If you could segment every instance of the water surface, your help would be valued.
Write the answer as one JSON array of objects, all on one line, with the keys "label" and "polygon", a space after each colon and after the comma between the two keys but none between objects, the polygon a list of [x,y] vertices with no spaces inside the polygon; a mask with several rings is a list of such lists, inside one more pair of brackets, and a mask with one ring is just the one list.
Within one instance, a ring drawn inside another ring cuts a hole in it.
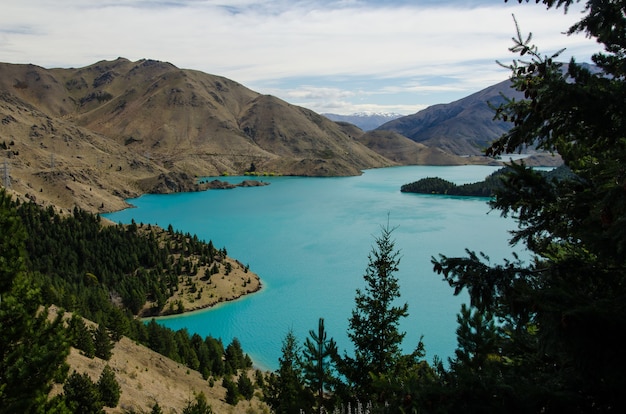
[{"label": "water surface", "polygon": [[[175,229],[194,234],[207,241],[211,239],[217,248],[225,247],[229,255],[246,264],[262,278],[263,290],[240,300],[186,315],[161,318],[160,322],[174,329],[186,328],[191,332],[222,338],[226,345],[236,336],[259,367],[277,369],[282,339],[290,328],[302,342],[310,329],[316,329],[318,317],[323,317],[330,336],[335,338],[341,350],[352,352],[346,333],[357,288],[364,288],[363,276],[368,262],[367,258],[383,225],[397,227],[392,234],[396,248],[402,252],[398,275],[401,288],[401,302],[408,302],[410,316],[402,321],[401,328],[405,332],[404,349],[412,352],[422,335],[429,362],[435,354],[446,360],[456,349],[456,316],[465,297],[455,297],[451,288],[432,271],[431,258],[441,253],[450,256],[463,255],[466,248],[487,253],[494,262],[510,256],[509,233],[515,224],[512,220],[501,218],[496,210],[490,213],[485,199],[406,194],[400,192],[401,185],[426,177],[437,176],[459,184],[481,180],[498,168],[483,166],[458,166],[452,167],[413,166],[368,170],[362,176],[332,178],[262,177],[257,179],[269,182],[268,186],[165,195],[147,195],[128,201],[137,207],[106,215],[114,221],[158,224],[165,228],[171,223]],[[219,179],[237,183],[250,177],[220,177]]]}]

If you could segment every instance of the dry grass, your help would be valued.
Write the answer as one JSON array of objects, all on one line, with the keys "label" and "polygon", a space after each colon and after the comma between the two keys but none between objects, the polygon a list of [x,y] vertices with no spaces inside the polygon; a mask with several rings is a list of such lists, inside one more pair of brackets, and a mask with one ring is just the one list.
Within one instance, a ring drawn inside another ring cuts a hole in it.
[{"label": "dry grass", "polygon": [[[194,401],[195,394],[203,392],[214,413],[246,414],[261,413],[269,413],[269,407],[259,399],[259,389],[250,401],[244,400],[233,406],[224,402],[226,391],[221,385],[222,379],[216,379],[212,387],[208,381],[203,379],[200,373],[161,355],[124,337],[115,346],[110,360],[106,361],[96,357],[92,359],[83,355],[76,349],[72,348],[67,360],[71,372],[87,373],[94,382],[98,380],[105,365],[110,365],[122,390],[118,406],[114,408],[105,408],[106,413],[123,413],[131,411],[148,414],[156,402],[165,414],[180,413],[189,401]],[[62,385],[56,385],[52,392],[53,395],[62,392]],[[250,370],[246,373],[252,378],[254,371]],[[59,310],[53,307],[51,311],[52,315]],[[89,321],[85,321],[90,325],[95,325]]]}]

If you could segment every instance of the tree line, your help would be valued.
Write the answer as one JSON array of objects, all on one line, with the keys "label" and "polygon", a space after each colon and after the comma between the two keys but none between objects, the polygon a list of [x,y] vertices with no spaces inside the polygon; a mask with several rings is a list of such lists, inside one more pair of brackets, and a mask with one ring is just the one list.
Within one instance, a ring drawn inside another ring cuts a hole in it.
[{"label": "tree line", "polygon": [[[146,323],[135,317],[148,301],[154,302],[153,311],[164,305],[165,299],[178,289],[179,278],[197,271],[198,266],[214,267],[227,256],[226,249],[216,249],[211,241],[207,243],[194,236],[176,231],[170,226],[165,230],[132,222],[129,226],[104,224],[100,217],[76,208],[68,215],[61,215],[52,208],[43,208],[31,202],[21,203],[0,190],[0,412],[100,412],[106,401],[84,396],[97,391],[97,384],[89,384],[86,378],[75,373],[68,376],[66,361],[70,344],[90,358],[110,359],[115,342],[126,336],[200,373],[212,383],[223,377],[229,377],[252,367],[252,361],[243,351],[237,338],[225,346],[220,339],[191,334],[185,329],[174,331],[157,323],[154,319]],[[251,398],[250,384],[242,380],[241,391],[236,383],[232,390],[232,403],[242,396]],[[64,383],[67,390],[58,398],[48,401],[47,394],[54,382]],[[48,320],[41,306],[59,306],[58,316],[52,321]],[[95,327],[86,326],[83,317],[96,323]],[[62,320],[66,310],[73,313],[68,321]],[[93,401],[88,409],[81,401]]]}]

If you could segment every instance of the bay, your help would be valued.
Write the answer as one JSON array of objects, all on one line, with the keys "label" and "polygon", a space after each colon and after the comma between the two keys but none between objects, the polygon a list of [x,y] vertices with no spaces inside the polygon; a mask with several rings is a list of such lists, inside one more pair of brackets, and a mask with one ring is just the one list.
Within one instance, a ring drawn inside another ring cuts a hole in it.
[{"label": "bay", "polygon": [[[499,167],[485,166],[411,166],[368,170],[356,177],[311,178],[299,177],[258,177],[269,186],[162,195],[146,195],[128,201],[136,207],[104,215],[115,222],[153,224],[195,234],[206,241],[211,240],[217,248],[225,247],[229,255],[246,264],[261,277],[263,288],[259,292],[213,308],[182,315],[159,318],[159,322],[175,330],[185,328],[190,332],[221,338],[226,345],[236,337],[259,368],[277,369],[282,340],[291,328],[302,343],[320,317],[324,318],[327,332],[337,341],[340,351],[352,352],[347,330],[357,288],[364,288],[363,276],[368,263],[368,256],[383,225],[393,227],[392,237],[401,255],[398,277],[401,289],[400,303],[408,302],[410,315],[401,322],[401,329],[407,333],[403,345],[406,352],[411,352],[423,337],[428,360],[437,355],[445,361],[453,356],[456,345],[456,317],[467,296],[454,296],[452,288],[432,271],[431,256],[462,256],[467,248],[488,254],[493,262],[512,257],[508,231],[515,228],[514,220],[502,218],[497,211],[490,212],[486,199],[400,193],[401,185],[426,177],[440,177],[459,184],[481,180]],[[219,177],[220,180],[238,183],[251,177]]]}]

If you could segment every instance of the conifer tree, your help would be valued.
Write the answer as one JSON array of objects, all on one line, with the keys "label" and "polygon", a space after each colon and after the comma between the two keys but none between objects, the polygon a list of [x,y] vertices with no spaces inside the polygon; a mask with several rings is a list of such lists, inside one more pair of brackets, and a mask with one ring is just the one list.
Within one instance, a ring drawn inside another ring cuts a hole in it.
[{"label": "conifer tree", "polygon": [[114,345],[109,335],[108,331],[104,325],[100,324],[93,332],[95,355],[97,357],[108,361],[111,358]]},{"label": "conifer tree", "polygon": [[121,388],[115,377],[115,374],[112,368],[107,364],[103,369],[97,384],[101,400],[104,406],[113,408],[117,406],[121,395]]},{"label": "conifer tree", "polygon": [[[488,148],[486,153],[493,156],[520,151],[527,147],[558,153],[571,171],[570,176],[556,180],[543,176],[522,163],[512,165],[491,206],[505,215],[515,217],[518,224],[510,243],[522,242],[534,258],[527,264],[517,257],[502,264],[492,264],[487,256],[468,251],[467,257],[441,257],[432,260],[436,271],[442,273],[456,293],[468,291],[472,307],[481,313],[492,312],[502,326],[499,355],[490,359],[491,380],[499,382],[499,387],[490,387],[490,394],[497,398],[499,410],[523,412],[621,412],[626,410],[623,394],[626,384],[626,359],[618,333],[626,330],[626,282],[626,174],[624,166],[626,150],[626,4],[622,1],[587,0],[579,21],[567,30],[568,35],[582,33],[596,40],[605,49],[591,57],[595,66],[577,63],[573,58],[567,65],[560,61],[560,51],[544,56],[529,35],[523,35],[518,24],[511,51],[517,55],[509,66],[513,87],[524,94],[524,99],[510,99],[496,109],[496,119],[512,121],[512,128]],[[574,0],[536,0],[550,8],[568,8]],[[481,376],[466,377],[466,391],[478,387],[488,373],[481,369]],[[485,401],[480,401],[474,410],[485,409]],[[476,357],[463,364],[471,367]],[[493,333],[485,329],[485,340]]]},{"label": "conifer tree", "polygon": [[317,334],[314,330],[309,330],[309,336],[305,341],[303,353],[303,366],[304,378],[309,387],[317,396],[317,408],[320,413],[324,410],[324,392],[332,390],[332,386],[335,380],[331,367],[331,361],[336,359],[338,354],[336,343],[332,338],[328,339],[326,331],[324,327],[324,319],[319,317]]},{"label": "conifer tree", "polygon": [[305,410],[312,406],[312,395],[305,389],[303,377],[300,365],[300,351],[295,334],[290,329],[284,339],[282,345],[282,354],[279,360],[279,370],[269,375],[267,388],[264,393],[264,399],[276,414],[300,414],[301,410]]},{"label": "conifer tree", "polygon": [[0,413],[38,412],[44,407],[53,382],[62,382],[67,372],[65,360],[69,352],[69,345],[60,315],[51,321],[48,320],[48,309],[39,309],[42,303],[39,289],[35,286],[25,267],[25,247],[26,233],[9,197],[4,190],[0,190]]},{"label": "conifer tree", "polygon": [[67,379],[63,388],[65,400],[68,407],[76,414],[99,414],[103,413],[102,408],[103,406],[97,386],[86,373],[80,374],[73,372]]},{"label": "conifer tree", "polygon": [[400,295],[400,289],[398,281],[394,274],[398,269],[401,253],[395,249],[395,242],[390,238],[394,229],[387,226],[382,228],[382,234],[375,239],[376,246],[372,248],[368,258],[369,262],[364,277],[366,284],[365,290],[357,289],[354,308],[350,319],[348,336],[354,345],[354,357],[344,356],[343,372],[355,388],[358,397],[363,401],[367,401],[371,398],[379,398],[372,386],[372,377],[388,375],[401,357],[401,343],[405,334],[399,331],[400,318],[408,316],[408,304],[398,306],[394,304]]}]

